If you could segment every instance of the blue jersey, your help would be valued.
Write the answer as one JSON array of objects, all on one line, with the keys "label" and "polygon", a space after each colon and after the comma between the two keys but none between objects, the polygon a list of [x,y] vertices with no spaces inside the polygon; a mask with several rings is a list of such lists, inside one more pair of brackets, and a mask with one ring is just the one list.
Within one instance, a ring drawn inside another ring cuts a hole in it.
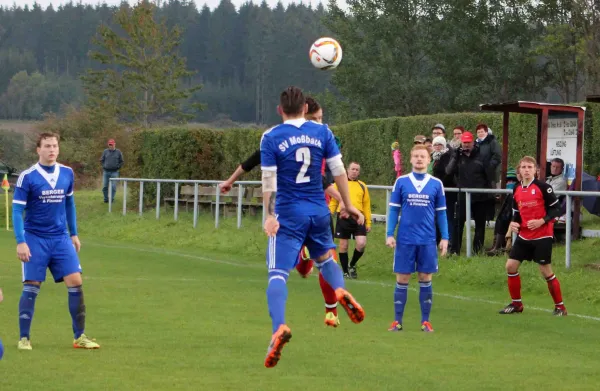
[{"label": "blue jersey", "polygon": [[277,173],[277,192],[275,210],[276,214],[292,214],[299,213],[309,216],[329,214],[323,190],[321,168],[324,159],[328,160],[336,157],[341,156],[333,135],[330,129],[325,125],[302,119],[290,120],[267,131],[263,134],[261,142],[261,167],[263,171],[273,171]]},{"label": "blue jersey", "polygon": [[72,169],[60,164],[56,164],[51,174],[38,163],[19,175],[14,194],[13,203],[25,206],[25,221],[24,226],[25,232],[32,233],[38,236],[45,237],[59,236],[68,233],[67,227],[66,198],[73,196],[74,182],[74,175]]},{"label": "blue jersey", "polygon": [[446,210],[445,194],[442,182],[438,179],[428,174],[411,173],[400,177],[396,180],[393,188],[390,201],[390,207],[401,208],[402,212],[397,235],[397,242],[402,244],[423,245],[436,242],[436,211]]}]

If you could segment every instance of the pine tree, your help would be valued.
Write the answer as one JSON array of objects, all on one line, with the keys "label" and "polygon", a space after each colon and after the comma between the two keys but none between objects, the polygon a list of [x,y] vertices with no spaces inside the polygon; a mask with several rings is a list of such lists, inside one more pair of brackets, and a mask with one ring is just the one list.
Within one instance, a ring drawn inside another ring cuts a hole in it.
[{"label": "pine tree", "polygon": [[[164,21],[158,22],[155,18],[155,5],[145,0],[130,8],[124,3],[114,15],[115,30],[104,24],[98,28],[97,36],[93,38],[92,43],[99,46],[101,50],[89,52],[89,57],[105,66],[99,70],[89,69],[83,78],[88,98],[88,105],[95,110],[101,110],[116,116],[121,120],[147,127],[158,120],[170,120],[183,121],[195,116],[184,111],[181,105],[196,91],[201,89],[201,85],[183,88],[179,85],[196,73],[186,69],[186,59],[177,54],[180,45],[181,29],[177,26],[169,29]],[[192,107],[199,109],[199,104]]]}]

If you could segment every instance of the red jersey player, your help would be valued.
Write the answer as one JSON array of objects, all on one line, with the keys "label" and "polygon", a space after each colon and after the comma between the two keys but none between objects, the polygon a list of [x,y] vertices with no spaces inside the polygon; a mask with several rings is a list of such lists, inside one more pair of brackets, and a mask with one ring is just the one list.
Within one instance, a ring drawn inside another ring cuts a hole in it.
[{"label": "red jersey player", "polygon": [[511,303],[501,310],[499,314],[511,314],[523,312],[524,307],[521,298],[521,282],[518,270],[522,261],[530,260],[538,264],[542,276],[546,279],[549,291],[555,303],[554,316],[566,316],[567,312],[562,299],[560,284],[552,270],[551,261],[553,238],[553,230],[555,218],[560,216],[559,203],[551,185],[535,179],[537,164],[534,158],[527,156],[521,159],[518,170],[522,177],[522,182],[515,187],[513,194],[513,205],[514,215],[510,227],[512,231],[519,234],[511,250],[506,265],[506,270],[508,274],[508,288],[512,299]]}]

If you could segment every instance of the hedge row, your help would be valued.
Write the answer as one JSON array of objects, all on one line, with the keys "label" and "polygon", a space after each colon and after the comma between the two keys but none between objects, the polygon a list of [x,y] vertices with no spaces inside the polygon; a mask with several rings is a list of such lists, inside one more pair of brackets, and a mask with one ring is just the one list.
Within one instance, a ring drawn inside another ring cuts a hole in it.
[{"label": "hedge row", "polygon": [[[241,129],[220,131],[195,128],[168,128],[140,132],[134,136],[132,144],[132,160],[127,174],[136,177],[190,179],[226,179],[244,157],[249,156],[259,145],[261,131]],[[502,115],[497,113],[471,113],[441,114],[410,117],[398,117],[360,121],[333,127],[333,131],[342,141],[342,153],[346,162],[356,161],[362,164],[362,178],[369,184],[391,184],[394,179],[393,163],[390,146],[394,140],[400,142],[405,167],[409,167],[408,159],[413,137],[419,134],[430,135],[432,126],[438,123],[444,123],[450,137],[453,127],[460,125],[472,131],[479,122],[487,123],[501,143],[502,137]],[[536,119],[535,115],[511,114],[510,120],[509,151],[508,163],[511,167],[525,154],[536,155]],[[585,169],[594,173],[599,167],[595,161],[600,153],[600,104],[586,103],[587,108],[584,146],[585,150],[584,163]],[[258,170],[248,175],[246,179],[259,179]]]}]

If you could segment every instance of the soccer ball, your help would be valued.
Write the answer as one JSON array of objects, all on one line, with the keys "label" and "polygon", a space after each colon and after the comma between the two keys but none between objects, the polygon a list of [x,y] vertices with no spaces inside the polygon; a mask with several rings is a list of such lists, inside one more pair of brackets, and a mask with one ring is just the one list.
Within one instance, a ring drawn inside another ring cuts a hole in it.
[{"label": "soccer ball", "polygon": [[315,41],[310,48],[309,55],[312,65],[321,70],[328,70],[336,68],[340,63],[342,59],[342,49],[339,43],[335,39],[327,37],[322,37]]}]

